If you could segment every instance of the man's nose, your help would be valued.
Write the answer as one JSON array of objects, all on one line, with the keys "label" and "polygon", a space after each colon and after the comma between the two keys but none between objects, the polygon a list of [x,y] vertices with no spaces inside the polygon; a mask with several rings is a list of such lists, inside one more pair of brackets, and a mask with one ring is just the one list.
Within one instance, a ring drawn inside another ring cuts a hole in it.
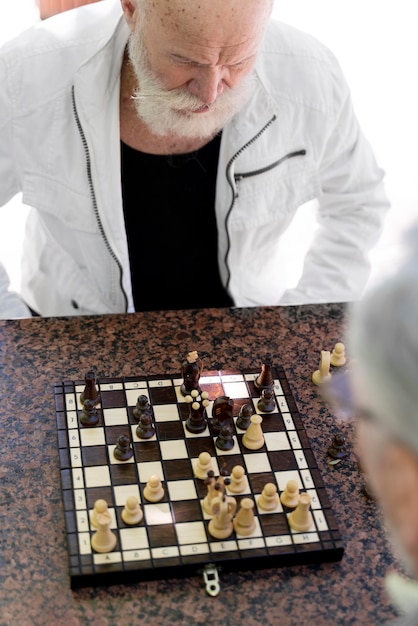
[{"label": "man's nose", "polygon": [[203,68],[199,68],[199,73],[190,81],[188,86],[191,93],[199,98],[204,104],[209,105],[213,104],[218,96],[221,94],[224,88],[222,68],[216,67],[205,67]]}]

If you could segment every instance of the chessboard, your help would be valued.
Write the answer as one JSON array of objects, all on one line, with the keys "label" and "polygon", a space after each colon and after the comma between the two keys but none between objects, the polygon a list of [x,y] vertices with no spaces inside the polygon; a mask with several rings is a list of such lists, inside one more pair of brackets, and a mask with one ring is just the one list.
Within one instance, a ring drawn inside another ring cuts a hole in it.
[{"label": "chessboard", "polygon": [[[102,378],[96,382],[100,398],[97,408],[99,419],[95,426],[84,426],[80,421],[81,405],[80,396],[86,386],[84,380],[59,382],[54,387],[63,497],[68,543],[71,587],[119,583],[163,577],[192,575],[211,567],[222,569],[249,569],[337,561],[343,557],[343,544],[321,476],[283,367],[272,368],[274,383],[274,409],[266,414],[257,407],[261,393],[254,383],[260,371],[203,371],[200,380],[201,392],[208,392],[209,405],[206,410],[208,427],[202,432],[192,433],[184,426],[190,414],[190,404],[181,392],[182,378],[173,376],[136,376],[120,378]],[[195,477],[194,470],[202,452],[210,453],[214,476],[229,475],[235,466],[243,466],[245,485],[239,494],[232,494],[238,502],[245,497],[254,501],[255,527],[249,536],[241,536],[235,531],[226,539],[215,539],[208,531],[210,516],[203,509],[202,502],[208,492],[206,480]],[[274,483],[280,495],[290,480],[297,480],[300,490],[311,495],[312,526],[303,532],[293,531],[288,522],[289,510],[280,503],[271,511],[262,510],[257,503],[266,483]],[[232,448],[220,451],[210,427],[213,401],[223,395],[233,400]],[[116,537],[116,545],[110,552],[98,553],[92,547],[91,540],[95,530],[90,520],[94,505],[98,499],[106,500],[112,520],[110,528]],[[245,434],[235,423],[242,407],[249,404],[262,418],[263,446],[255,450],[246,448],[242,441]],[[155,433],[145,441],[136,435],[138,424],[133,413],[139,395],[146,395],[152,408]],[[127,499],[132,496],[136,497],[144,514],[141,522],[135,526],[124,524],[122,515]],[[149,477],[157,475],[161,478],[165,496],[158,502],[148,502],[143,493]],[[121,434],[129,437],[134,454],[126,461],[118,461],[113,452]]]}]

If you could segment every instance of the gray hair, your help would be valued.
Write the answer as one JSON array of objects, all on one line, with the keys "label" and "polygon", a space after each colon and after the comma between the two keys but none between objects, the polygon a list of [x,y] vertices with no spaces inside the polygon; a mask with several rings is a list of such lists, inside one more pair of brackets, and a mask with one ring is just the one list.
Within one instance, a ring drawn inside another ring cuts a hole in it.
[{"label": "gray hair", "polygon": [[400,440],[418,453],[418,227],[410,231],[405,241],[407,254],[402,266],[395,274],[368,293],[363,300],[351,310],[349,325],[348,341],[355,361],[356,376],[360,377],[374,416],[390,436]]}]

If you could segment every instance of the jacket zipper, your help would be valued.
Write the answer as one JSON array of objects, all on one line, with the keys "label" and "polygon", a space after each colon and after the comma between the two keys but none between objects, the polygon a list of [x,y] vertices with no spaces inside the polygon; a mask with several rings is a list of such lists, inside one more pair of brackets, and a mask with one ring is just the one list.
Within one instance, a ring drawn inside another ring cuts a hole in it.
[{"label": "jacket zipper", "polygon": [[238,195],[235,189],[235,183],[243,179],[261,174],[273,169],[289,158],[306,155],[306,150],[304,149],[290,153],[271,164],[262,168],[249,172],[237,174],[232,178],[231,173],[231,167],[235,160],[249,147],[273,124],[276,119],[275,114],[260,131],[234,154],[227,165],[226,172],[226,176],[232,192],[232,198],[230,206],[225,217],[225,228],[227,239],[227,249],[224,257],[224,261],[227,271],[227,280],[225,286],[228,290],[231,277],[231,273],[228,263],[228,258],[230,250],[230,237],[228,225],[229,220]]},{"label": "jacket zipper", "polygon": [[[306,149],[301,149],[303,150],[296,151],[288,154],[271,164],[262,168],[250,172],[242,173],[234,175],[235,182],[238,182],[245,178],[247,178],[261,174],[262,174],[273,169],[281,164],[286,160],[294,157],[306,155]],[[235,200],[238,196],[238,194],[235,194]]]},{"label": "jacket zipper", "polygon": [[119,283],[125,302],[125,312],[128,312],[128,299],[123,286],[123,269],[121,264],[109,242],[102,223],[99,213],[96,195],[95,193],[91,170],[91,158],[87,142],[79,117],[75,100],[75,90],[73,85],[72,88],[72,105],[77,127],[79,131],[85,155],[86,163],[86,169],[90,193],[95,216],[99,229],[107,250],[118,267],[120,276]]}]

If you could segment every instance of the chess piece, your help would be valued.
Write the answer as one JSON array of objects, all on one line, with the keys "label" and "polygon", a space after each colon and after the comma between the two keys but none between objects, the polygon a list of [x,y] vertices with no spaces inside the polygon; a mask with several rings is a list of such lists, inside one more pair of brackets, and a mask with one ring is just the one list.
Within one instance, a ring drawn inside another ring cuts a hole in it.
[{"label": "chess piece", "polygon": [[207,478],[204,480],[208,490],[205,497],[202,501],[202,506],[205,513],[211,516],[212,510],[212,503],[213,499],[219,495],[219,491],[220,487],[218,482],[218,488],[216,485],[215,474],[213,470],[209,470],[207,474]]},{"label": "chess piece", "polygon": [[247,487],[247,481],[244,468],[239,465],[234,466],[231,472],[230,482],[228,486],[228,491],[232,493],[241,493],[245,491]]},{"label": "chess piece", "polygon": [[91,547],[97,552],[102,553],[106,553],[110,552],[115,548],[117,540],[116,536],[110,529],[111,521],[111,516],[108,510],[97,514],[96,520],[98,529],[91,538]]},{"label": "chess piece", "polygon": [[263,420],[261,416],[256,414],[251,417],[251,423],[243,436],[242,441],[243,445],[247,448],[251,450],[257,450],[261,448],[264,444],[264,436],[262,431],[261,424]]},{"label": "chess piece", "polygon": [[294,511],[288,515],[288,519],[290,527],[294,530],[301,532],[305,532],[310,529],[313,524],[312,514],[309,509],[311,501],[311,498],[309,494],[303,491],[300,495],[299,503]]},{"label": "chess piece", "polygon": [[276,509],[279,505],[280,501],[276,485],[273,483],[266,483],[260,496],[257,503],[259,508],[264,511],[272,511]]},{"label": "chess piece", "polygon": [[197,434],[203,432],[207,428],[206,413],[206,409],[209,404],[208,396],[208,392],[201,392],[201,402],[196,400],[198,394],[197,390],[192,390],[191,394],[185,397],[186,402],[191,403],[189,416],[185,423],[185,426],[188,431]]},{"label": "chess piece", "polygon": [[209,523],[208,528],[209,533],[214,537],[218,539],[224,539],[230,536],[233,532],[233,524],[232,519],[235,513],[237,505],[234,497],[227,496],[223,493],[213,499],[212,503],[211,514],[213,516]]},{"label": "chess piece", "polygon": [[331,379],[330,368],[330,351],[321,351],[320,363],[319,364],[319,369],[315,371],[312,375],[312,382],[317,385],[321,385],[325,383]]},{"label": "chess piece", "polygon": [[86,400],[92,400],[95,406],[100,402],[100,396],[96,386],[96,376],[94,371],[90,369],[86,374],[84,378],[85,386],[83,391],[80,396],[80,401],[83,406]]},{"label": "chess piece", "polygon": [[254,412],[252,406],[248,404],[244,404],[241,408],[238,416],[236,422],[237,427],[242,430],[246,430],[249,426],[251,422],[251,417]]},{"label": "chess piece", "polygon": [[258,410],[262,412],[273,412],[276,407],[273,390],[270,388],[266,388],[262,390],[261,398],[258,401],[257,406]]},{"label": "chess piece", "polygon": [[164,496],[164,489],[161,482],[160,478],[156,475],[152,475],[149,479],[146,486],[145,486],[143,494],[145,499],[150,502],[159,502]]},{"label": "chess piece", "polygon": [[99,499],[94,502],[94,504],[93,509],[90,514],[90,520],[91,526],[97,529],[98,527],[97,516],[104,513],[108,511],[108,505],[105,499]]},{"label": "chess piece", "polygon": [[85,399],[83,404],[83,408],[80,414],[80,423],[85,426],[92,426],[96,425],[99,421],[99,415],[95,405],[95,401],[91,399]]},{"label": "chess piece", "polygon": [[228,426],[223,426],[218,436],[215,441],[215,446],[221,450],[226,451],[230,450],[234,447],[235,443],[234,441],[231,427],[227,425]]},{"label": "chess piece", "polygon": [[211,455],[207,452],[200,453],[196,464],[194,470],[194,476],[199,479],[206,480],[209,471],[213,469],[212,464],[212,460]]},{"label": "chess piece", "polygon": [[221,396],[216,398],[212,407],[212,418],[210,422],[211,429],[214,434],[219,434],[223,427],[224,426],[228,426],[233,427],[233,409],[234,401],[230,398],[226,396]]},{"label": "chess piece", "polygon": [[272,388],[274,385],[274,381],[271,369],[271,365],[267,363],[263,363],[261,368],[261,372],[254,382],[256,388],[261,391],[264,389]]},{"label": "chess piece", "polygon": [[345,350],[345,345],[339,341],[335,345],[330,358],[330,362],[331,366],[340,367],[346,364]]},{"label": "chess piece", "polygon": [[187,354],[185,361],[182,364],[182,370],[183,382],[180,388],[180,390],[183,396],[190,395],[193,389],[194,390],[201,394],[201,390],[199,383],[200,378],[203,367],[202,361],[199,357],[197,351],[192,351]]},{"label": "chess piece", "polygon": [[133,455],[133,449],[132,449],[129,437],[125,435],[120,435],[117,440],[117,442],[113,452],[115,459],[122,461],[126,461],[130,459]]},{"label": "chess piece", "polygon": [[327,452],[329,456],[335,459],[342,459],[346,457],[348,453],[345,444],[346,441],[344,435],[337,434],[334,438],[332,443]]},{"label": "chess piece", "polygon": [[146,412],[141,415],[138,425],[136,429],[136,435],[141,439],[149,439],[155,435],[155,429],[152,422],[153,420],[151,413]]},{"label": "chess piece", "polygon": [[240,503],[240,508],[236,516],[233,521],[233,527],[235,531],[238,535],[247,536],[251,535],[254,531],[256,527],[256,523],[254,513],[254,501],[250,498],[243,498]]},{"label": "chess piece", "polygon": [[282,504],[288,508],[296,508],[299,502],[299,488],[297,480],[289,480],[286,485],[285,489],[280,496],[280,500]]},{"label": "chess piece", "polygon": [[136,421],[140,421],[140,419],[144,414],[152,416],[152,411],[150,403],[148,397],[143,394],[138,396],[136,404],[132,412],[133,416]]},{"label": "chess piece", "polygon": [[126,501],[125,507],[121,514],[122,520],[125,524],[133,526],[138,524],[142,521],[143,517],[143,513],[140,506],[138,498],[134,496],[130,496]]}]

